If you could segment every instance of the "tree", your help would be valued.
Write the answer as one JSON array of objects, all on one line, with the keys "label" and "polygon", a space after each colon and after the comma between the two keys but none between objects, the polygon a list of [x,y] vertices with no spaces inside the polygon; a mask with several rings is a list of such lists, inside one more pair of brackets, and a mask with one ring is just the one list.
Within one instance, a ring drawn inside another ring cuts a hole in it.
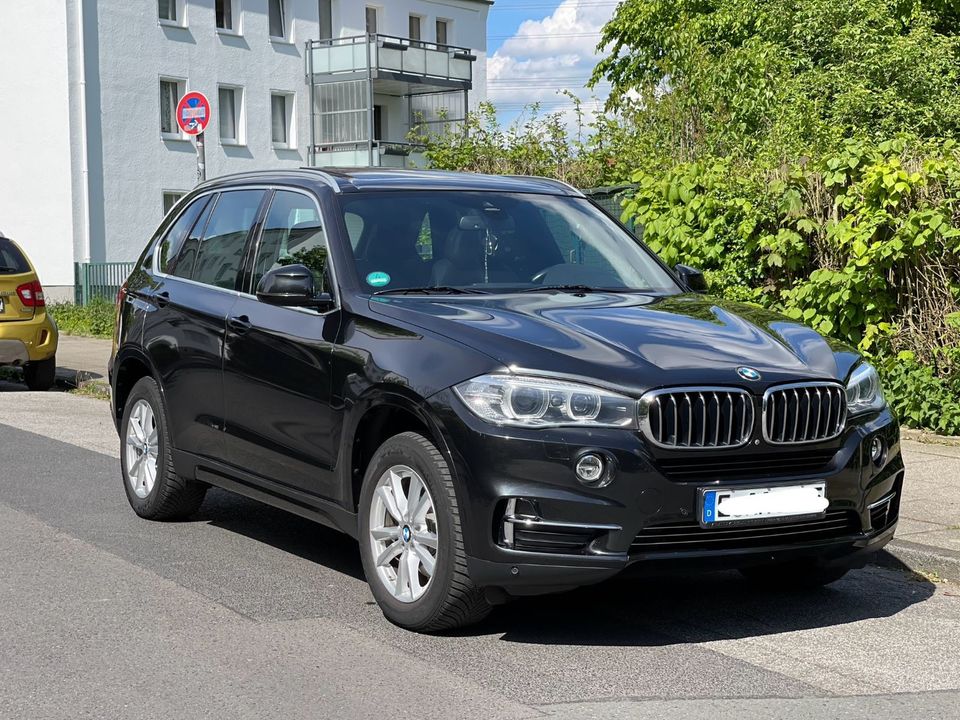
[{"label": "tree", "polygon": [[611,105],[618,108],[635,97],[656,139],[652,144],[674,159],[688,159],[704,153],[778,157],[794,157],[833,149],[846,138],[883,139],[908,131],[920,137],[958,137],[960,130],[960,17],[953,1],[942,0],[625,0],[605,27],[600,44],[609,54],[596,66],[592,83],[607,79],[612,83]]}]

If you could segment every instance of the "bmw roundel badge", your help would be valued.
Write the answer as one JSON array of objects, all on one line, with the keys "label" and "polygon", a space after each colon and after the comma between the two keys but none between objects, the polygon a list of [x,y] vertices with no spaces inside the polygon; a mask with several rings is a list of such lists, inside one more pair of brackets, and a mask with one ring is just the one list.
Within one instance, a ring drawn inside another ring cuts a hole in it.
[{"label": "bmw roundel badge", "polygon": [[756,369],[748,367],[742,366],[737,368],[738,375],[742,378],[749,381],[757,381],[761,379],[761,374]]}]

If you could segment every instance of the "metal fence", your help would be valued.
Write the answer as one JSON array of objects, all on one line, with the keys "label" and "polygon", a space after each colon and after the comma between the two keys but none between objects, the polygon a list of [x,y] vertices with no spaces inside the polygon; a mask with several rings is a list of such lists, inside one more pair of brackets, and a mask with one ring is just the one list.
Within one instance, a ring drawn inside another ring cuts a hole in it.
[{"label": "metal fence", "polygon": [[[622,203],[626,195],[631,191],[636,189],[635,185],[626,184],[617,186],[612,186],[582,190],[584,194],[614,217],[620,220],[622,213]],[[642,233],[642,227],[638,227],[631,218],[625,224],[638,238]]]},{"label": "metal fence", "polygon": [[113,301],[121,286],[132,272],[135,266],[135,262],[113,262],[109,263],[75,263],[75,302],[79,305],[85,305],[92,300],[101,298]]}]

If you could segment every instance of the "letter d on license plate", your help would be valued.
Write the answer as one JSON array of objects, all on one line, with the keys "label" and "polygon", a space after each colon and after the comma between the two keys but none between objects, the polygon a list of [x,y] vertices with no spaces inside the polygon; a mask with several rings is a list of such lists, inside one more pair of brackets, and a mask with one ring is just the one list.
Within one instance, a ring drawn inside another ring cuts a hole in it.
[{"label": "letter d on license plate", "polygon": [[729,522],[760,522],[823,515],[828,505],[825,495],[825,482],[817,482],[799,485],[745,488],[701,489],[700,516],[701,525],[706,526]]}]

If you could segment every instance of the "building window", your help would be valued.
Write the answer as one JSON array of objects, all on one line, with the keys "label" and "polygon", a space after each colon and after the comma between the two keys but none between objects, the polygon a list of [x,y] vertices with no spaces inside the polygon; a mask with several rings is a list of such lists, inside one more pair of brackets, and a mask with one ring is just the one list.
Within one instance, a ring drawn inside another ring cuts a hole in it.
[{"label": "building window", "polygon": [[437,19],[436,24],[436,41],[438,44],[445,45],[449,44],[449,40],[450,20]]},{"label": "building window", "polygon": [[271,93],[271,133],[273,145],[278,148],[293,148],[296,144],[293,134],[293,124],[294,102],[295,97],[293,93]]},{"label": "building window", "polygon": [[285,0],[269,0],[269,34],[271,38],[278,39],[287,39],[287,32]]},{"label": "building window", "polygon": [[220,139],[222,144],[243,144],[244,140],[243,135],[242,110],[243,96],[242,88],[221,86],[218,88],[219,124]]},{"label": "building window", "polygon": [[319,39],[328,39],[333,38],[332,9],[332,0],[319,0],[320,4],[319,6],[320,34]]},{"label": "building window", "polygon": [[163,216],[165,217],[179,200],[184,196],[185,192],[181,191],[163,191],[162,198]]},{"label": "building window", "polygon": [[366,6],[366,30],[367,34],[374,34],[378,33],[378,10],[374,7]]},{"label": "building window", "polygon": [[215,0],[216,27],[221,30],[235,31],[233,12],[233,4],[234,0]]},{"label": "building window", "polygon": [[415,15],[409,15],[409,30],[408,35],[409,39],[418,41],[421,40],[421,31],[422,17]]},{"label": "building window", "polygon": [[184,92],[184,83],[177,80],[160,78],[160,124],[161,136],[168,139],[179,139],[181,135],[176,119],[176,111],[177,105]]},{"label": "building window", "polygon": [[179,24],[179,14],[178,9],[179,0],[158,0],[158,19],[162,21],[174,24]]}]

